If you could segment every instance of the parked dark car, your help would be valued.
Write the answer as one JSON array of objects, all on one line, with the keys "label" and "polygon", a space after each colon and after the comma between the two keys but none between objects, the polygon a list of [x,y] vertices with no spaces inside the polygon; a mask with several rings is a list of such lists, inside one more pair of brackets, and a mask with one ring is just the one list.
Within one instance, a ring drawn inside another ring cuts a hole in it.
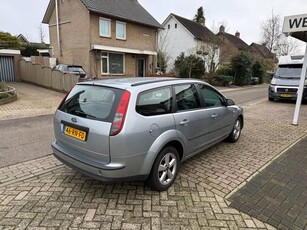
[{"label": "parked dark car", "polygon": [[83,66],[77,65],[70,65],[64,64],[60,64],[56,66],[55,69],[60,71],[64,73],[65,74],[70,73],[68,74],[73,74],[79,76],[81,78],[86,78],[87,76],[85,70],[81,67]]},{"label": "parked dark car", "polygon": [[258,77],[251,77],[251,84],[254,85],[261,83],[260,82]]}]

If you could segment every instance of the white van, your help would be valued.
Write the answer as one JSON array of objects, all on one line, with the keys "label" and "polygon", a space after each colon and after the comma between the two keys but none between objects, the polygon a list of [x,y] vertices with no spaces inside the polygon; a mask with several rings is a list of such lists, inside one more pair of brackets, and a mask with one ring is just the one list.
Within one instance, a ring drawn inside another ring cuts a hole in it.
[{"label": "white van", "polygon": [[[268,91],[268,98],[271,102],[275,99],[279,99],[296,100],[297,96],[297,92],[299,87],[300,80],[304,57],[303,55],[294,55],[292,56],[281,56],[279,59],[278,67],[271,81]],[[307,100],[307,81],[305,84],[303,96],[303,100]]]}]

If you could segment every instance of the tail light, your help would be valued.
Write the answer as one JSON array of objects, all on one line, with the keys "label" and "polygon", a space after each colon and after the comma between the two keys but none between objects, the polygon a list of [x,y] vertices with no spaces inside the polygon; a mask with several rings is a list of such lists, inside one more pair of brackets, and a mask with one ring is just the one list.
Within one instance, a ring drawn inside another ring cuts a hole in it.
[{"label": "tail light", "polygon": [[60,108],[66,100],[66,98],[67,98],[69,94],[75,86],[71,87],[71,88],[64,97],[61,102],[58,108]]},{"label": "tail light", "polygon": [[116,111],[112,125],[110,133],[110,136],[114,136],[118,134],[121,131],[124,124],[126,114],[130,98],[130,92],[126,91],[124,91],[117,108]]}]

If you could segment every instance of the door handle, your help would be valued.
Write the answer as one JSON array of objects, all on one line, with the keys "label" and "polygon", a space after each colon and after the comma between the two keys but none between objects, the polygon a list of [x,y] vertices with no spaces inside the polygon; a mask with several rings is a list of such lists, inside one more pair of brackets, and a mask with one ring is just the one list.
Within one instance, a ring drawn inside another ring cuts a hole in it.
[{"label": "door handle", "polygon": [[211,117],[212,119],[216,119],[218,116],[218,114],[212,114]]},{"label": "door handle", "polygon": [[189,120],[185,119],[179,123],[181,126],[187,126],[189,124]]}]

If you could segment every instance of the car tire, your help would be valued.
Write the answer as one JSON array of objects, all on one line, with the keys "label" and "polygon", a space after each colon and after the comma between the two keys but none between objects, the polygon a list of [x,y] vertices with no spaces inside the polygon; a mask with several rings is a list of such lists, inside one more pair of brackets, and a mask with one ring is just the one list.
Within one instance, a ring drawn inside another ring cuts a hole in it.
[{"label": "car tire", "polygon": [[180,164],[179,154],[178,153],[177,149],[172,146],[167,146],[161,150],[154,162],[151,172],[147,181],[148,185],[153,189],[159,191],[163,191],[168,189],[172,185],[176,178]]},{"label": "car tire", "polygon": [[270,101],[274,101],[275,100],[271,97],[268,97],[269,102]]},{"label": "car tire", "polygon": [[240,137],[242,128],[242,120],[241,118],[237,118],[237,119],[234,124],[233,128],[231,132],[227,138],[228,141],[232,143],[234,143],[238,141]]}]

